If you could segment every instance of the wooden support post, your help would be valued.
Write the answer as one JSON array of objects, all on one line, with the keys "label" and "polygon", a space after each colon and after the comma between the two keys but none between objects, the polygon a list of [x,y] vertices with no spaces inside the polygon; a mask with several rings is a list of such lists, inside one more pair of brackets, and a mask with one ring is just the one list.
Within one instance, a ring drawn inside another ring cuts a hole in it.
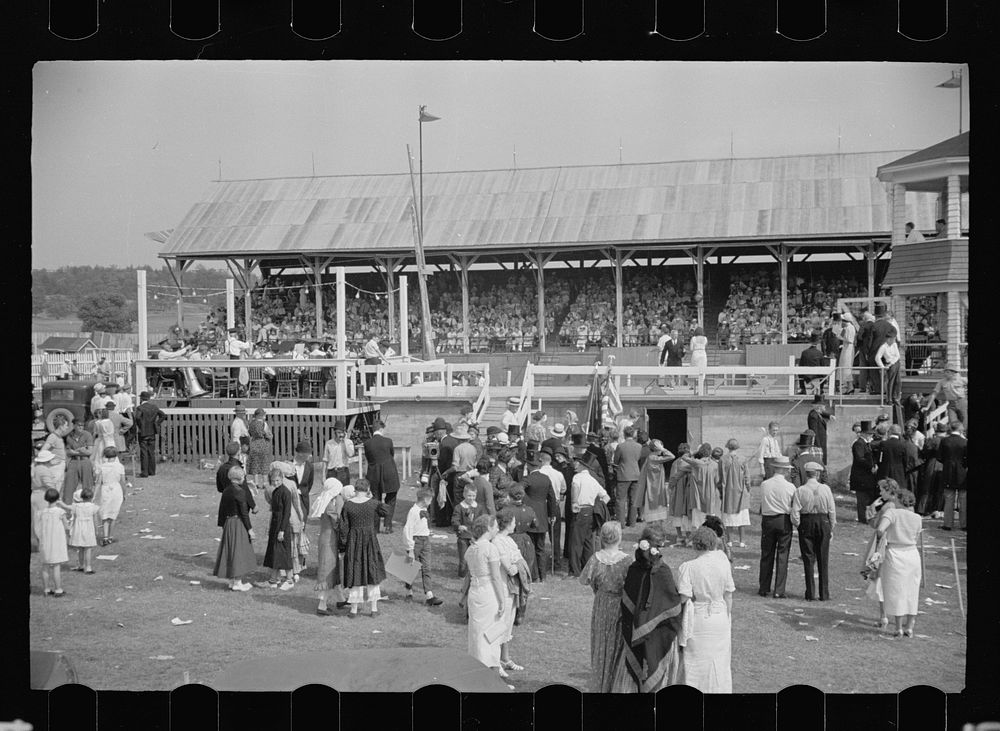
[{"label": "wooden support post", "polygon": [[875,295],[875,273],[876,269],[875,265],[877,256],[876,248],[874,241],[865,251],[867,277],[867,295],[872,312],[875,312],[871,302]]},{"label": "wooden support post", "polygon": [[[345,328],[346,317],[345,313],[346,309],[345,298],[346,283],[345,270],[344,266],[337,266],[336,273],[336,355],[339,360],[345,361],[347,356]],[[346,365],[342,364],[337,366],[336,385],[336,405],[339,410],[347,407],[347,392],[348,374]]]},{"label": "wooden support post", "polygon": [[470,351],[470,315],[468,274],[469,270],[469,258],[463,257],[460,261],[460,273],[462,300],[463,347],[463,353],[467,355]]},{"label": "wooden support post", "polygon": [[789,256],[787,250],[783,244],[779,246],[779,258],[781,293],[781,311],[782,333],[782,344],[788,345],[788,270]]},{"label": "wooden support post", "polygon": [[698,295],[697,299],[698,301],[697,314],[698,326],[704,328],[704,265],[705,257],[702,245],[698,246],[696,250],[696,258],[695,262],[696,266],[697,276],[696,290]]},{"label": "wooden support post", "polygon": [[622,280],[623,274],[622,269],[621,252],[616,250],[609,250],[613,271],[616,295],[616,347],[623,347],[624,343],[623,332],[624,327],[623,314],[623,284]]},{"label": "wooden support post", "polygon": [[400,314],[399,318],[400,322],[400,354],[405,357],[409,357],[409,340],[408,317],[408,279],[406,275],[402,274],[399,279],[400,299],[399,308]]},{"label": "wooden support post", "polygon": [[949,175],[947,179],[946,190],[946,208],[945,215],[941,216],[945,218],[946,226],[946,235],[948,239],[956,239],[961,237],[961,197],[960,176],[956,175]]},{"label": "wooden support post", "polygon": [[[148,331],[146,270],[141,268],[136,270],[137,278],[137,301],[138,337],[137,358],[142,359],[148,358]],[[145,382],[140,384],[137,379],[136,385],[136,393],[140,393],[145,387]]]},{"label": "wooden support post", "polygon": [[322,289],[322,273],[323,267],[318,258],[312,261],[313,278],[314,280],[315,312],[315,322],[316,320],[315,335],[316,338],[322,338],[323,334],[324,321]]},{"label": "wooden support post", "polygon": [[385,269],[385,279],[387,287],[387,298],[389,341],[395,341],[397,331],[396,322],[396,273],[397,259],[388,258],[383,260]]},{"label": "wooden support post", "polygon": [[251,282],[251,275],[254,263],[252,259],[246,259],[243,272],[244,282],[244,290],[245,326],[243,336],[247,342],[252,342],[253,335],[252,326]]},{"label": "wooden support post", "polygon": [[535,266],[537,289],[537,312],[539,335],[539,345],[541,354],[546,351],[546,335],[545,312],[544,283],[544,268],[552,259],[556,253],[546,255],[542,254],[528,254],[528,259]]},{"label": "wooden support post", "polygon": [[233,278],[226,278],[226,307],[227,329],[235,327],[235,282]]}]

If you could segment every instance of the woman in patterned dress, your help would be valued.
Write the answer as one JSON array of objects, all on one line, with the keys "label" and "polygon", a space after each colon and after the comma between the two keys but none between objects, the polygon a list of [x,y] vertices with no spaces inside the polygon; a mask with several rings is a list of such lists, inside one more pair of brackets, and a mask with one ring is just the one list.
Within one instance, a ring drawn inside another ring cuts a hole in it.
[{"label": "woman in patterned dress", "polygon": [[604,693],[615,692],[628,692],[627,672],[624,659],[624,643],[621,627],[621,601],[626,572],[632,561],[632,557],[620,550],[622,534],[619,521],[607,521],[601,526],[600,537],[602,548],[591,557],[581,573],[580,582],[591,587],[594,593],[591,626],[591,677],[588,691]]},{"label": "woman in patterned dress", "polygon": [[370,482],[360,477],[355,484],[355,496],[345,502],[341,515],[339,542],[344,554],[344,588],[348,590],[348,601],[350,605],[350,618],[356,618],[360,604],[366,601],[370,603],[371,617],[378,617],[377,602],[381,597],[379,584],[386,578],[383,558],[376,533],[379,519],[388,515],[388,508],[382,503],[373,499],[370,493]]},{"label": "woman in patterned dress", "polygon": [[270,466],[274,460],[271,429],[266,420],[266,412],[261,408],[257,408],[254,413],[248,429],[250,436],[249,454],[247,467],[248,483],[252,490],[258,485],[265,485]]},{"label": "woman in patterned dress", "polygon": [[346,606],[348,602],[344,599],[341,587],[341,563],[339,551],[339,534],[341,526],[341,518],[345,501],[354,496],[354,489],[349,484],[345,485],[333,476],[325,480],[321,492],[315,496],[310,507],[309,517],[320,521],[320,531],[318,541],[318,555],[317,582],[315,589],[319,595],[318,616],[329,616],[333,613],[328,611],[327,602],[331,594],[335,595],[336,605],[338,609]]}]

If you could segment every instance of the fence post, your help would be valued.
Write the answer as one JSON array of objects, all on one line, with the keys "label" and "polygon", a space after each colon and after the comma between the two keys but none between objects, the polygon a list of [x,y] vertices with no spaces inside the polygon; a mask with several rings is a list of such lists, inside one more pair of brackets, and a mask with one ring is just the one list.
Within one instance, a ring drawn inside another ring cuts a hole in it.
[{"label": "fence post", "polygon": [[[794,373],[789,375],[788,381],[789,395],[790,396],[794,397],[796,392],[795,389],[795,377]],[[789,359],[789,367],[794,369],[795,365],[795,356],[790,354]]]},{"label": "fence post", "polygon": [[443,372],[444,388],[444,393],[445,397],[451,397],[452,381],[452,364],[447,364]]}]

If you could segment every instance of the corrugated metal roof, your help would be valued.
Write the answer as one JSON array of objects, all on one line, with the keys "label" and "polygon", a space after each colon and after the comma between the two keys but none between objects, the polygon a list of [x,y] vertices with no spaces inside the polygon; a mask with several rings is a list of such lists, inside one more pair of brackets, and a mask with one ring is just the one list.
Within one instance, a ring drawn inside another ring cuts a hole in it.
[{"label": "corrugated metal roof", "polygon": [[882,168],[891,168],[944,158],[960,158],[969,156],[969,138],[970,132],[967,131],[956,136],[888,163],[882,164]]},{"label": "corrugated metal roof", "polygon": [[[425,247],[429,254],[467,250],[619,243],[634,245],[693,241],[775,239],[781,238],[889,235],[886,187],[875,178],[878,167],[906,152],[882,152],[550,168],[424,173]],[[215,182],[172,232],[161,257],[255,256],[259,254],[372,253],[412,249],[411,184],[407,174],[264,179]],[[933,229],[935,196],[920,194],[909,217],[921,228]]]}]

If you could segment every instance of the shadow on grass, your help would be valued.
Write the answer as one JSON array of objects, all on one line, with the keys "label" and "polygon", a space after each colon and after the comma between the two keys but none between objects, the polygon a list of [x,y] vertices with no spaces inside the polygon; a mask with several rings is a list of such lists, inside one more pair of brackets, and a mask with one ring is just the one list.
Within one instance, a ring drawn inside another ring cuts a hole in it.
[{"label": "shadow on grass", "polygon": [[284,592],[256,589],[252,593],[253,599],[258,602],[286,608],[293,609],[299,613],[314,616],[317,609],[317,599],[314,595],[291,594]]},{"label": "shadow on grass", "polygon": [[[216,557],[210,553],[200,556],[194,556],[172,552],[166,552],[162,555],[168,559],[200,568],[205,570],[211,573],[214,569]],[[191,577],[195,579],[200,577]]]}]

